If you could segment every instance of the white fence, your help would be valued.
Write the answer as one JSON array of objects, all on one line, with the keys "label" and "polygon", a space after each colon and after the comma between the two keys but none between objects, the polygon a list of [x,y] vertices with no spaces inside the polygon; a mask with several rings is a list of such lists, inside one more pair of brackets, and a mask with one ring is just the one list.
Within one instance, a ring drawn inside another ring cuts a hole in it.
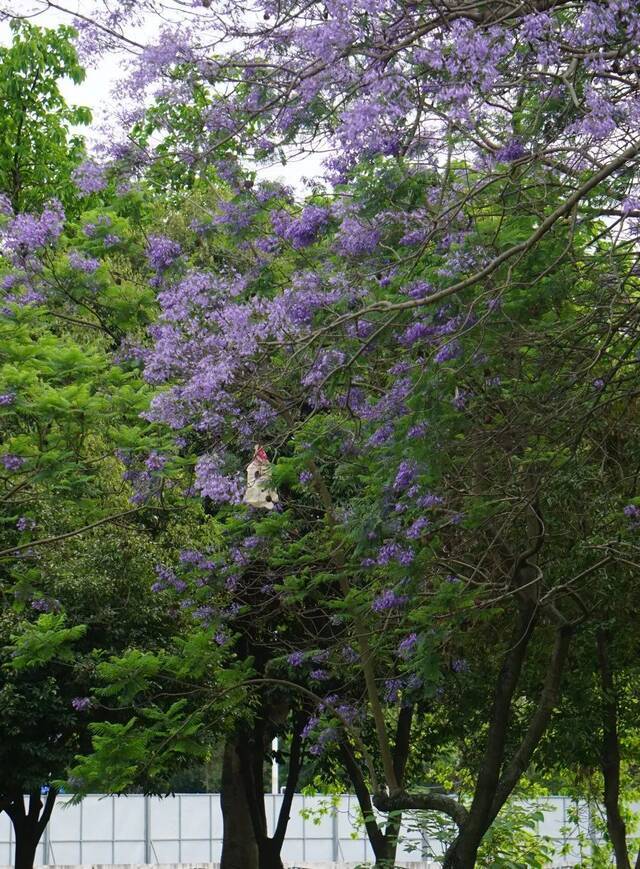
[{"label": "white fence", "polygon": [[[122,797],[93,795],[85,798],[81,804],[72,806],[66,797],[60,797],[40,846],[37,861],[38,865],[211,863],[220,860],[222,833],[222,820],[219,794],[187,794],[163,799],[138,795]],[[354,795],[341,796],[334,811],[326,798],[295,795],[283,851],[283,859],[294,866],[323,861],[342,863],[372,860],[372,853],[363,828],[358,822],[358,806]],[[578,834],[588,834],[588,820],[583,810],[576,824],[574,804],[561,796],[545,800],[544,820],[538,824],[538,833],[570,846],[571,854],[560,862],[569,867],[579,859]],[[438,842],[422,838],[418,832],[405,830],[403,842],[398,852],[397,861],[419,864],[442,853]],[[13,859],[13,833],[7,814],[0,814],[0,864],[11,864]],[[270,833],[274,828],[282,795],[265,795]]]}]

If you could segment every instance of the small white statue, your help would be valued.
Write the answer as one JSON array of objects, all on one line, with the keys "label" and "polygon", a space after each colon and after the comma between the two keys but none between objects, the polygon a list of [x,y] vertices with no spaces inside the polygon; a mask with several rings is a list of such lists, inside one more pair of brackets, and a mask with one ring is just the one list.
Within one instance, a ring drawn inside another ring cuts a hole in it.
[{"label": "small white statue", "polygon": [[270,510],[274,508],[279,499],[278,493],[270,487],[271,467],[266,452],[260,445],[255,445],[254,450],[254,457],[247,467],[247,486],[243,501],[253,507]]}]

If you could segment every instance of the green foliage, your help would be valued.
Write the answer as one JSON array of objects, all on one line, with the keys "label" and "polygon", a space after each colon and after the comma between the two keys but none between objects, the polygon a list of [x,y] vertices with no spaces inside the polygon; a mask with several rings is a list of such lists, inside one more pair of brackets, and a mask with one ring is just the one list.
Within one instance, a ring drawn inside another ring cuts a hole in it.
[{"label": "green foliage", "polygon": [[71,627],[65,627],[66,618],[64,614],[47,613],[40,616],[36,623],[28,623],[24,625],[21,633],[12,636],[13,645],[12,650],[14,667],[18,670],[28,667],[37,667],[55,660],[66,662],[73,660],[75,652],[74,644],[87,633],[87,625],[75,625]]},{"label": "green foliage", "polygon": [[0,48],[0,191],[7,195],[16,211],[38,210],[48,199],[57,198],[67,208],[77,201],[78,194],[71,177],[84,152],[84,142],[71,128],[90,123],[91,117],[89,109],[67,106],[59,88],[59,80],[66,77],[79,84],[86,75],[79,63],[73,41],[74,29],[63,25],[56,30],[40,28],[26,21],[11,21],[12,45]]}]

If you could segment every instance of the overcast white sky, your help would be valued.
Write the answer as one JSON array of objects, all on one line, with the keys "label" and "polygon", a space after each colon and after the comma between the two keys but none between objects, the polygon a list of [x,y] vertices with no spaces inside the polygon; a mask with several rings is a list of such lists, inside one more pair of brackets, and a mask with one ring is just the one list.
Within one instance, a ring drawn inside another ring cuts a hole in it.
[{"label": "overcast white sky", "polygon": [[[112,93],[114,86],[122,75],[127,56],[123,53],[104,56],[95,68],[87,68],[86,80],[78,86],[68,79],[61,81],[61,90],[69,103],[87,106],[93,111],[93,123],[91,129],[81,128],[90,144],[95,141],[103,122],[107,119],[114,104]],[[264,179],[277,180],[295,187],[302,193],[303,178],[321,174],[321,156],[310,155],[292,162],[285,167],[278,165],[260,169],[259,176]],[[0,12],[5,10],[15,14],[27,15],[37,10],[41,4],[36,0],[0,0]],[[72,24],[72,17],[57,10],[49,9],[30,20],[42,26],[53,27],[65,23]],[[142,43],[152,41],[158,26],[151,20],[148,25],[136,31],[135,38]],[[87,0],[63,0],[63,5],[73,12],[87,11]],[[0,21],[0,44],[9,44],[11,39],[9,23]]]}]

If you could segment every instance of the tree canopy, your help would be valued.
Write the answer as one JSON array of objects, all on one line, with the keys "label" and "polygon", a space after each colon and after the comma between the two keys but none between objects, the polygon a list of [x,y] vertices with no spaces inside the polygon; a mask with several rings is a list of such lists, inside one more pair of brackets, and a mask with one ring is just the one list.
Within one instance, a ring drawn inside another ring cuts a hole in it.
[{"label": "tree canopy", "polygon": [[[2,687],[17,711],[7,722],[21,747],[33,753],[33,738],[19,728],[26,707],[44,710],[38,740],[65,720],[69,739],[12,786],[14,795],[43,781],[77,790],[169,792],[174,773],[195,759],[223,756],[223,808],[240,836],[225,841],[224,867],[279,867],[290,803],[269,837],[262,800],[264,761],[274,734],[286,744],[289,798],[301,777],[327,789],[346,783],[357,795],[378,866],[392,866],[402,817],[442,824],[446,867],[534,865],[532,838],[502,839],[498,827],[527,787],[575,792],[601,781],[607,836],[618,866],[630,867],[633,828],[624,818],[636,781],[635,561],[640,514],[637,390],[638,345],[637,8],[630,0],[442,4],[393,0],[235,4],[214,0],[169,7],[152,0],[95,5],[58,32],[15,23],[13,47],[2,50],[10,138],[0,159],[2,284],[0,371],[3,620],[7,625]],[[62,74],[81,80],[81,61],[124,47],[130,55],[112,138],[90,157],[70,125],[90,121],[86,111],[66,107],[57,84]],[[323,152],[322,174],[297,189],[264,177],[266,167]],[[246,466],[254,459],[273,498],[268,508],[247,496]],[[157,35],[142,45],[136,24],[163,20]]]}]

